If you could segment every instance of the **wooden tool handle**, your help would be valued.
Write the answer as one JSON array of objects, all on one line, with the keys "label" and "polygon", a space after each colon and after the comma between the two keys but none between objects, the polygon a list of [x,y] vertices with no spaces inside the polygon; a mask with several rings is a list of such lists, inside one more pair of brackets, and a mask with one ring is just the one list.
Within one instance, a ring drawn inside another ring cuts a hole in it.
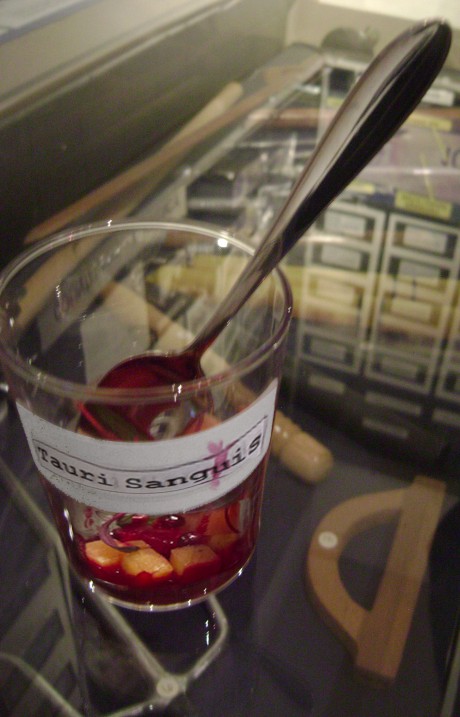
[{"label": "wooden tool handle", "polygon": [[[360,496],[347,501],[332,509],[321,521],[313,536],[306,563],[306,578],[310,593],[322,617],[354,655],[357,669],[362,673],[380,682],[389,683],[396,677],[412,620],[422,580],[425,573],[430,545],[440,516],[445,490],[445,483],[424,476],[418,476],[409,488]],[[367,611],[351,598],[341,580],[339,569],[340,558],[351,538],[373,526],[387,522],[398,515],[399,522],[387,562],[372,609]]]},{"label": "wooden tool handle", "polygon": [[243,88],[240,83],[233,81],[228,84],[213,98],[188,122],[175,134],[174,141],[181,139],[205,126],[216,118],[222,115],[233,105],[240,99],[243,93]]},{"label": "wooden tool handle", "polygon": [[281,411],[277,410],[275,416],[272,438],[272,452],[284,466],[297,476],[309,483],[314,484],[321,481],[326,477],[333,465],[333,457],[331,451],[312,436],[304,431],[296,424],[284,415]]}]

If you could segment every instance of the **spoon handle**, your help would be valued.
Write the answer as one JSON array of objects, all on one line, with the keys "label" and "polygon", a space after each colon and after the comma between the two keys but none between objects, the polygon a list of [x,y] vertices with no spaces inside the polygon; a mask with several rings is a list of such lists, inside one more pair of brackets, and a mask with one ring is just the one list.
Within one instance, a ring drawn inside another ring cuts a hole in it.
[{"label": "spoon handle", "polygon": [[[437,19],[429,22],[421,23],[399,36],[377,56],[350,92],[322,137],[295,186],[290,200],[281,211],[264,243],[269,245],[281,238],[281,256],[285,255],[311,225],[321,212],[352,180],[369,162],[393,135],[421,100],[442,67],[449,51],[451,39],[451,30],[447,24]],[[279,261],[280,255],[272,261]]]},{"label": "spoon handle", "polygon": [[191,349],[205,348],[209,345],[251,294],[331,202],[340,193],[392,136],[420,101],[443,65],[449,51],[451,40],[451,29],[445,21],[435,19],[419,23],[400,35],[379,53],[347,96],[308,160],[286,203],[232,290],[194,340]]}]

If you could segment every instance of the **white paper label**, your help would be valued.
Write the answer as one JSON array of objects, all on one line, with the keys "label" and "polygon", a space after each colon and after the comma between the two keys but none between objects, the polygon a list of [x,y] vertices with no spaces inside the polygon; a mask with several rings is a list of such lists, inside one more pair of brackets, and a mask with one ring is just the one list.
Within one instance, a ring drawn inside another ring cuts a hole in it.
[{"label": "white paper label", "polygon": [[258,466],[269,449],[278,384],[275,380],[262,395],[246,409],[214,427],[195,434],[157,442],[153,441],[139,443],[102,440],[79,434],[52,424],[36,416],[29,410],[18,404],[18,410],[36,466],[42,475],[58,489],[80,502],[105,511],[150,514],[166,514],[186,511],[219,499],[246,479]]}]

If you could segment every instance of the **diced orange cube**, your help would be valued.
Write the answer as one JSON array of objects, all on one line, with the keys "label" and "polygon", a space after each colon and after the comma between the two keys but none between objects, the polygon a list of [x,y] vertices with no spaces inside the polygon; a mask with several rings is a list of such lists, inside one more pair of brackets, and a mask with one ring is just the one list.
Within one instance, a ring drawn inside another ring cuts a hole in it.
[{"label": "diced orange cube", "polygon": [[210,535],[219,534],[227,532],[231,530],[228,524],[226,516],[226,508],[219,508],[209,513],[204,532],[205,535]]},{"label": "diced orange cube", "polygon": [[203,431],[214,427],[220,423],[219,419],[211,414],[207,413],[201,413],[196,416],[183,431],[183,435],[186,435]]},{"label": "diced orange cube", "polygon": [[217,553],[222,553],[226,552],[230,550],[234,544],[239,538],[238,534],[234,533],[223,533],[221,534],[216,534],[211,536],[208,542],[209,547]]},{"label": "diced orange cube", "polygon": [[94,540],[85,544],[85,552],[87,558],[101,567],[115,567],[120,564],[123,556],[122,552],[100,540]]},{"label": "diced orange cube", "polygon": [[199,512],[192,512],[185,515],[186,526],[186,530],[192,532],[202,534],[204,530],[207,519],[207,514],[201,511]]},{"label": "diced orange cube", "polygon": [[143,540],[128,540],[130,541],[126,541],[126,545],[131,546],[129,547],[148,548],[150,547],[148,543]]},{"label": "diced orange cube", "polygon": [[245,525],[248,517],[245,513],[243,506],[251,508],[249,499],[243,499],[233,503],[227,507],[226,514],[227,523],[230,529],[236,532],[241,532],[245,529]]},{"label": "diced orange cube", "polygon": [[140,548],[139,550],[124,554],[122,558],[121,565],[122,569],[129,575],[136,576],[142,573],[147,573],[154,579],[164,579],[168,577],[172,574],[173,570],[171,563],[163,556],[152,548]]},{"label": "diced orange cube", "polygon": [[207,413],[206,412],[203,416],[202,424],[201,426],[201,430],[206,430],[214,427],[220,424],[221,421],[216,417],[211,414]]},{"label": "diced orange cube", "polygon": [[176,574],[185,582],[192,582],[203,579],[219,571],[221,563],[219,556],[207,545],[191,545],[175,548],[171,551],[170,560]]},{"label": "diced orange cube", "polygon": [[201,535],[208,535],[230,531],[230,529],[226,521],[225,508],[219,508],[212,511],[203,511],[191,513],[186,516],[187,529],[191,532],[195,532]]}]

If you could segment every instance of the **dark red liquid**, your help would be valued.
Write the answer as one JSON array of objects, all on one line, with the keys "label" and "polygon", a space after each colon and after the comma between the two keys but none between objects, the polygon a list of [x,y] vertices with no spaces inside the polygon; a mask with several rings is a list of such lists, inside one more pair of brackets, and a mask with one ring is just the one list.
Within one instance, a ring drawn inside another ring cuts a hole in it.
[{"label": "dark red liquid", "polygon": [[[110,533],[120,547],[141,546],[137,551],[126,553],[111,547],[101,539],[101,527],[89,538],[77,525],[91,509],[81,504],[73,504],[69,511],[67,497],[46,481],[45,486],[68,556],[80,575],[101,587],[105,593],[119,601],[142,606],[177,606],[204,598],[207,594],[224,586],[237,576],[250,558],[254,549],[258,530],[266,458],[236,491],[232,491],[232,497],[227,504],[186,513],[167,516],[130,516],[125,514],[110,525]],[[161,555],[161,570],[157,573],[144,570],[135,565],[140,553],[150,558]],[[80,520],[71,520],[78,512]]]},{"label": "dark red liquid", "polygon": [[[45,486],[66,550],[73,565],[83,577],[93,582],[118,602],[146,608],[153,606],[160,608],[179,606],[202,599],[208,594],[228,584],[247,563],[254,549],[259,526],[259,520],[266,458],[243,483],[218,501],[193,511],[171,515],[134,515],[127,513],[112,514],[99,511],[68,498],[45,480]],[[85,434],[110,440],[155,441],[155,432],[165,416],[177,412],[177,405],[167,403],[142,406],[100,406],[89,404],[81,406],[80,430]],[[148,387],[171,381],[172,375],[161,365],[159,371],[155,360],[146,356],[125,362],[107,374],[100,385],[115,387]],[[212,414],[213,405],[209,393],[181,403],[179,435],[194,433],[216,425],[219,421]]]}]

